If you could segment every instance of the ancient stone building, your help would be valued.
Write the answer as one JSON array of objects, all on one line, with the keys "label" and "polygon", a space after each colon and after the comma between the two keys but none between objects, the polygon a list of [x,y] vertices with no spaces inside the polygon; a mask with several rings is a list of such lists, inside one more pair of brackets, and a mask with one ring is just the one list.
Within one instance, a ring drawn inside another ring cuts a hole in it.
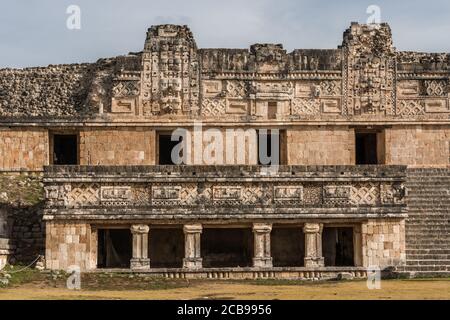
[{"label": "ancient stone building", "polygon": [[[78,265],[82,270],[127,269],[173,277],[248,278],[266,277],[297,278],[335,277],[340,271],[364,278],[370,266],[392,271],[443,274],[450,273],[449,219],[450,201],[450,105],[449,94],[450,54],[399,52],[393,46],[390,26],[351,24],[338,49],[285,51],[281,44],[256,44],[247,49],[199,49],[187,26],[161,25],[149,28],[143,51],[90,64],[59,65],[18,70],[0,69],[0,255],[20,260],[44,253],[47,269],[65,269]],[[179,164],[171,151],[182,144]],[[268,163],[262,154],[279,155]]]}]

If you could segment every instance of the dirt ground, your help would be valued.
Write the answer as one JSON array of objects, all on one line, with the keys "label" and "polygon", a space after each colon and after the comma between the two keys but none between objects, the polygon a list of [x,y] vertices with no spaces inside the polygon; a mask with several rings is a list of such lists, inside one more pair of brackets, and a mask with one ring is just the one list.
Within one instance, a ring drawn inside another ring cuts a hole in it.
[{"label": "dirt ground", "polygon": [[34,272],[13,277],[7,287],[0,287],[0,300],[35,299],[155,299],[159,300],[170,299],[186,300],[195,299],[239,299],[262,300],[281,299],[279,300],[344,299],[441,299],[450,300],[450,279],[430,279],[382,280],[380,289],[369,290],[365,281],[338,281],[310,282],[279,280],[250,280],[246,281],[214,280],[169,280],[128,275],[94,274],[83,274],[81,278],[81,290],[70,290],[66,288],[67,275],[54,275]]}]

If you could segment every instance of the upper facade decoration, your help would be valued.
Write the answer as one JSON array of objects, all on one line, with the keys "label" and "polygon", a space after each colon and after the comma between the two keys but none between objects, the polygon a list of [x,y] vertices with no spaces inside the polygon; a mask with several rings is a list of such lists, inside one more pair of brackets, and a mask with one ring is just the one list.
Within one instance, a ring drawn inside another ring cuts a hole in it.
[{"label": "upper facade decoration", "polygon": [[288,53],[281,44],[256,44],[247,49],[198,49],[192,33],[187,26],[167,25],[153,26],[148,30],[143,52],[102,60],[92,64],[56,66],[18,70],[0,69],[0,117],[8,121],[12,119],[36,117],[49,120],[67,117],[71,119],[78,117],[86,121],[98,118],[116,120],[157,121],[163,119],[179,120],[244,121],[282,121],[286,122],[331,120],[364,121],[389,119],[414,120],[449,120],[450,110],[449,90],[450,54],[399,52],[394,49],[390,27],[386,24],[366,25],[354,23],[344,33],[342,45],[338,49],[324,50],[308,50],[298,49]]}]

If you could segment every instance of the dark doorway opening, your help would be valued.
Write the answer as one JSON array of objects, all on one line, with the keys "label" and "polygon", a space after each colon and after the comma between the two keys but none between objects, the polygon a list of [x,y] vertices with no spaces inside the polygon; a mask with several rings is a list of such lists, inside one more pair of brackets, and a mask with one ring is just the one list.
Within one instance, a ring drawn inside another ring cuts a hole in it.
[{"label": "dark doorway opening", "polygon": [[369,165],[378,164],[377,147],[377,133],[357,132],[355,133],[356,139],[355,145],[356,155],[356,165]]},{"label": "dark doorway opening", "polygon": [[322,239],[323,255],[325,259],[325,266],[354,266],[354,255],[353,232],[353,227],[325,227],[323,231]]},{"label": "dark doorway opening", "polygon": [[276,102],[268,102],[268,110],[267,108],[268,115],[268,119],[276,119],[278,111],[278,103]]},{"label": "dark doorway opening", "polygon": [[151,266],[153,268],[181,268],[183,263],[184,253],[184,231],[180,228],[152,228],[149,234],[149,254]]},{"label": "dark doorway opening", "polygon": [[132,236],[129,229],[98,229],[98,245],[97,268],[130,268],[130,260],[132,256]]},{"label": "dark doorway opening", "polygon": [[274,226],[271,232],[271,252],[273,260],[273,267],[299,267],[304,266],[304,251],[305,245],[304,238],[304,234],[300,228],[288,227],[280,227]]},{"label": "dark doorway opening", "polygon": [[52,163],[55,165],[78,165],[78,135],[53,135],[53,159]]},{"label": "dark doorway opening", "polygon": [[253,234],[251,228],[220,229],[222,228],[207,228],[203,230],[201,238],[201,255],[203,259],[203,266],[207,268],[210,267],[247,267],[252,266],[253,252]]},{"label": "dark doorway opening", "polygon": [[[158,137],[158,154],[159,162],[157,162],[161,165],[176,165],[176,164],[174,160],[176,159],[172,159],[172,152],[173,148],[177,145],[182,141],[183,141],[182,137],[177,141],[172,141],[172,135],[167,133],[167,134],[163,133],[165,134],[159,134]],[[182,154],[179,155],[182,157]]]}]

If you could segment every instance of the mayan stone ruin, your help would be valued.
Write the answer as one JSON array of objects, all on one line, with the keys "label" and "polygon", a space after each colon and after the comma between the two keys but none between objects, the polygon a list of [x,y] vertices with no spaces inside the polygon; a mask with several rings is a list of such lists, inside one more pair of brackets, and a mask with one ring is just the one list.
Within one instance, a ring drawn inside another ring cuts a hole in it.
[{"label": "mayan stone ruin", "polygon": [[[281,44],[254,44],[248,49],[199,49],[188,26],[158,25],[148,29],[143,51],[90,63],[19,69],[0,69],[0,268],[8,263],[43,261],[48,270],[66,270],[76,265],[84,272],[107,270],[142,272],[170,278],[286,278],[313,279],[338,277],[365,278],[369,268],[380,268],[384,273],[418,275],[450,275],[450,99],[449,95],[450,53],[397,52],[388,24],[352,24],[344,33],[341,46],[333,50],[297,49],[288,53]],[[261,141],[267,142],[268,154],[279,154],[279,160],[268,163],[261,158]],[[182,163],[174,162],[172,150],[179,142],[183,143]],[[220,140],[221,135],[228,137],[213,151],[208,142]],[[173,140],[173,131],[182,128],[185,135]],[[211,158],[202,158],[196,150],[210,151]]]}]

